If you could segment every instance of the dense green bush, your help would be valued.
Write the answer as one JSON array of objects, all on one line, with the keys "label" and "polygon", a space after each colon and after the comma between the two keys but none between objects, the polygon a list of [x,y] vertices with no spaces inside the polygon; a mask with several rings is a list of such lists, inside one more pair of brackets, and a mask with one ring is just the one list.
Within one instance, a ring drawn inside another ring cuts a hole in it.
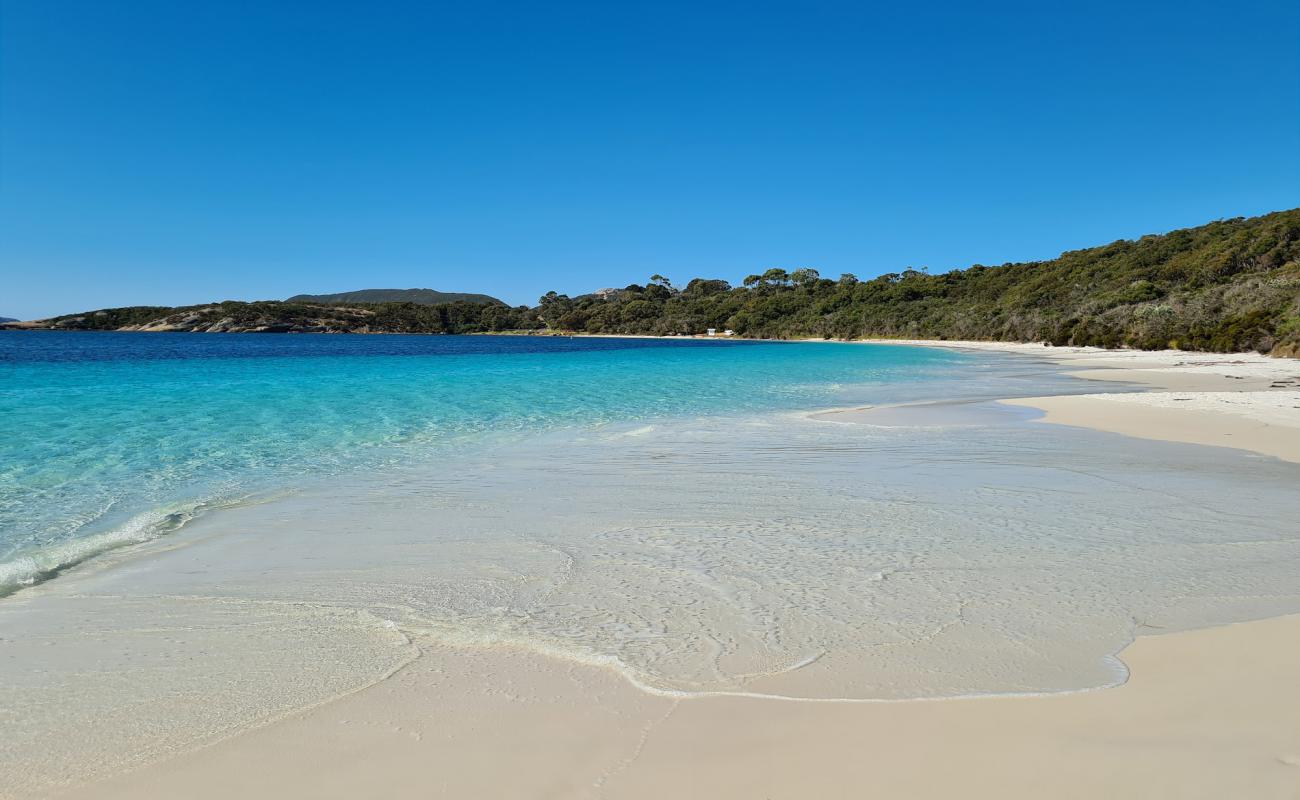
[{"label": "dense green bush", "polygon": [[299,302],[262,301],[248,302],[227,301],[205,305],[182,307],[133,307],[112,309],[54,318],[48,321],[49,327],[80,330],[111,330],[142,328],[205,331],[230,330],[399,333],[476,333],[540,328],[542,324],[535,312],[525,307],[512,308],[501,304],[485,304],[461,301],[436,305],[396,302],[346,306]]},{"label": "dense green bush", "polygon": [[730,287],[725,281],[696,279],[675,292],[662,277],[647,286],[630,286],[611,295],[570,298],[553,292],[542,298],[537,311],[549,327],[593,333],[647,334],[698,333],[712,326],[756,338],[834,337],[843,338],[875,337],[1039,341],[1057,344],[1236,351],[1293,352],[1300,343],[1300,209],[1249,219],[1225,220],[1190,229],[1066,253],[1050,261],[988,267],[980,265],[939,274],[910,269],[861,282],[849,273],[836,280],[823,279],[814,269],[773,269],[746,278],[742,287]]}]

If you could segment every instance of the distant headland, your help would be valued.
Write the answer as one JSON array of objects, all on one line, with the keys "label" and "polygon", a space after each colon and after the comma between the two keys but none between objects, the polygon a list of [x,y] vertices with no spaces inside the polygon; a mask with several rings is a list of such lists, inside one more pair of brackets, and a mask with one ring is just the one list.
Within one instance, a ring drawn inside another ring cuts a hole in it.
[{"label": "distant headland", "polygon": [[395,302],[403,302],[424,305],[437,305],[458,302],[464,302],[488,305],[492,304],[505,305],[502,300],[483,294],[443,292],[425,288],[413,288],[411,289],[367,289],[329,294],[298,294],[287,299],[285,303],[348,304],[373,304]]},{"label": "distant headland", "polygon": [[1066,253],[1047,261],[971,267],[940,273],[911,268],[862,281],[849,272],[832,279],[811,268],[775,268],[746,277],[740,287],[718,279],[697,278],[680,287],[658,274],[647,283],[571,297],[550,291],[533,306],[511,307],[488,295],[439,292],[427,289],[375,289],[320,295],[297,295],[285,301],[225,302],[194,306],[113,308],[2,326],[23,329],[232,332],[429,333],[452,334],[542,330],[592,334],[688,335],[729,328],[745,338],[869,338],[956,339],[1227,352],[1253,351],[1300,357],[1300,208],[1249,218],[1236,218]]}]

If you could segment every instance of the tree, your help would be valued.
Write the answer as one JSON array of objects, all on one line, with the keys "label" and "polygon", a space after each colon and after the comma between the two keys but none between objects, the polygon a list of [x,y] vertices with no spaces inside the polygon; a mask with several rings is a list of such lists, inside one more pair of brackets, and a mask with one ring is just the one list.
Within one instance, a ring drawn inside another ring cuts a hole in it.
[{"label": "tree", "polygon": [[573,302],[568,296],[552,291],[540,298],[538,308],[538,315],[546,324],[550,328],[560,328],[560,321],[572,310]]},{"label": "tree", "polygon": [[650,277],[650,282],[661,286],[671,291],[673,290],[673,288],[670,280],[664,276],[656,273]]},{"label": "tree", "polygon": [[683,294],[689,297],[705,297],[729,292],[733,288],[726,280],[696,278],[690,281],[685,288]]},{"label": "tree", "polygon": [[810,287],[815,285],[820,278],[820,274],[817,270],[810,268],[801,268],[795,270],[789,275],[789,279],[797,286],[802,287]]}]

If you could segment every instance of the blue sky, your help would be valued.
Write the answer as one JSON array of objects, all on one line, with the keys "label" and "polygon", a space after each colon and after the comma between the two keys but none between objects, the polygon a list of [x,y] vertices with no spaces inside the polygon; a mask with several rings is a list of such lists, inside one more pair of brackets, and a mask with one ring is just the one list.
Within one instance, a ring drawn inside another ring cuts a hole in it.
[{"label": "blue sky", "polygon": [[1064,250],[1300,204],[1300,3],[1280,2],[1027,3],[770,3],[236,2],[0,0],[0,315],[27,318],[107,306],[272,298],[366,287],[420,287],[492,293],[514,303],[532,302],[549,288],[573,294],[663,274],[680,282],[694,276],[736,278],[774,266],[814,266],[830,276],[1049,258]]}]

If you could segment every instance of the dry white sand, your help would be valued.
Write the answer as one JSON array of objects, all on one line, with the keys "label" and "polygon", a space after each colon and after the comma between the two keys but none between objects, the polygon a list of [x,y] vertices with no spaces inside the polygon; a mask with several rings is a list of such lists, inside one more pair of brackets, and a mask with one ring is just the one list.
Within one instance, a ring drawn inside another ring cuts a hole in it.
[{"label": "dry white sand", "polygon": [[[711,798],[1209,798],[1300,799],[1300,617],[1286,617],[1214,629],[1142,638],[1122,653],[1132,678],[1119,688],[1049,697],[869,703],[814,703],[720,697],[679,700],[642,693],[610,671],[509,649],[453,650],[426,643],[424,654],[392,679],[347,697],[154,766],[65,794],[77,798]],[[1048,422],[1086,425],[1138,436],[1233,446],[1300,462],[1300,408],[1295,380],[1300,363],[1249,356],[1129,353],[1035,346],[973,344],[1064,360],[1087,376],[1158,386],[1159,393],[1018,400],[1046,410]]]},{"label": "dry white sand", "polygon": [[1243,449],[1291,461],[1300,459],[1300,392],[1192,392],[1184,391],[1131,394],[1096,394],[1010,400],[1005,403],[1037,408],[1045,412],[1044,422],[1088,427],[1144,438],[1179,441]]},{"label": "dry white sand", "polygon": [[1291,461],[1300,459],[1300,361],[1253,354],[1217,354],[1176,351],[1139,351],[978,342],[914,342],[922,345],[1021,353],[1047,359],[1066,366],[1070,374],[1082,378],[1139,384],[1152,390],[1138,393],[1107,393],[1016,399],[1003,402],[1044,410],[1043,422],[1089,427],[1137,437],[1243,449]]},{"label": "dry white sand", "polygon": [[[1287,390],[1300,392],[1300,359],[1274,358],[1254,353],[1220,354],[1169,350],[1157,351],[1111,350],[1089,347],[1048,347],[1036,344],[904,340],[870,340],[877,344],[902,344],[962,350],[978,350],[1021,354],[1049,360],[1067,367],[1069,374],[1084,378],[1135,383],[1157,389],[1199,391]],[[1289,386],[1274,386],[1289,381]]]}]

